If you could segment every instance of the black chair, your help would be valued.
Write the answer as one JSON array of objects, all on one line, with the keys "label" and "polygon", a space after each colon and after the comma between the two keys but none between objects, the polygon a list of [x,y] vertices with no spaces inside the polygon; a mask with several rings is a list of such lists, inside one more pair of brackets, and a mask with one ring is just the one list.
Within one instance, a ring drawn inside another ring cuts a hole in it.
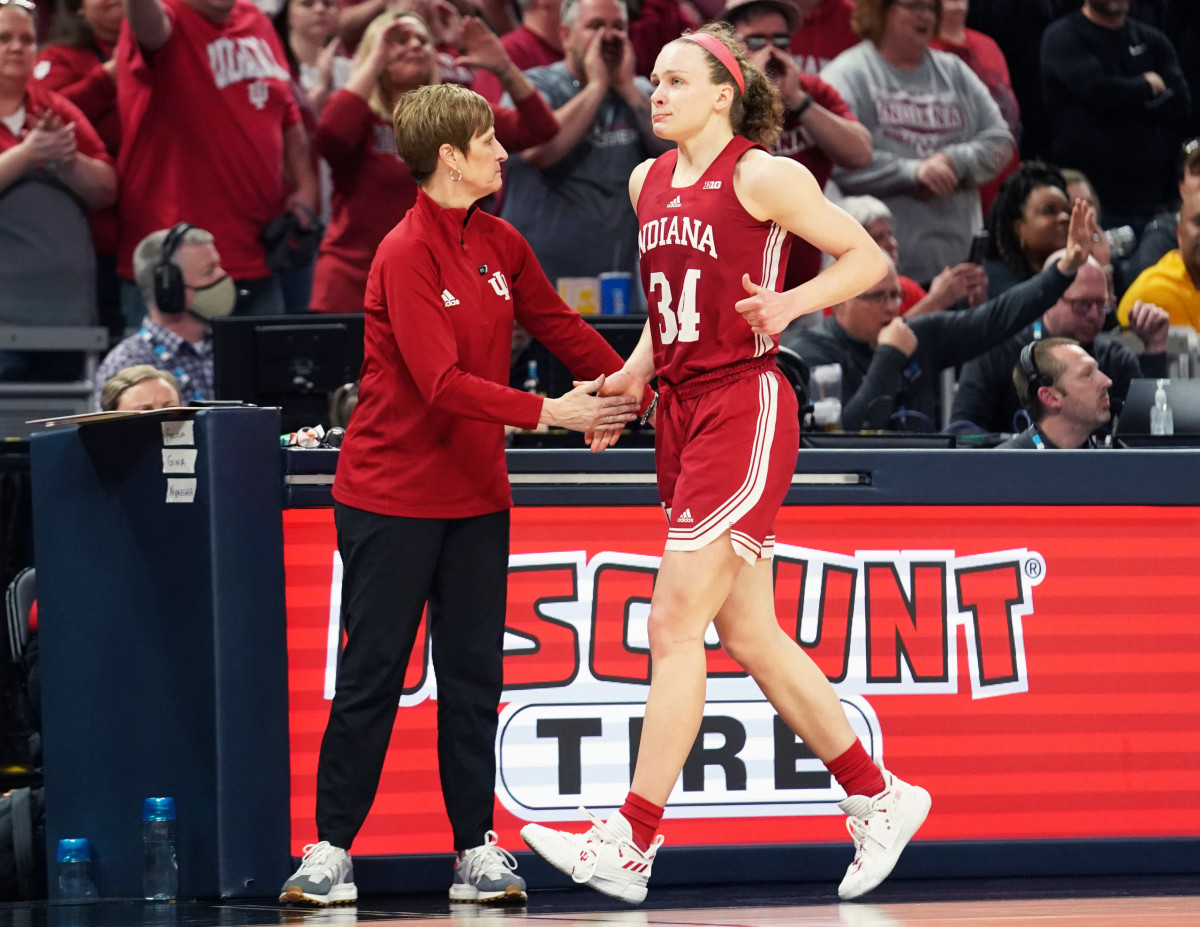
[{"label": "black chair", "polygon": [[0,730],[0,750],[3,769],[3,785],[9,787],[37,783],[40,779],[41,749],[40,724],[40,679],[37,662],[37,641],[30,628],[30,617],[36,597],[35,569],[29,566],[19,572],[10,583],[6,592],[5,648],[0,648],[0,698],[3,702],[3,726]]}]

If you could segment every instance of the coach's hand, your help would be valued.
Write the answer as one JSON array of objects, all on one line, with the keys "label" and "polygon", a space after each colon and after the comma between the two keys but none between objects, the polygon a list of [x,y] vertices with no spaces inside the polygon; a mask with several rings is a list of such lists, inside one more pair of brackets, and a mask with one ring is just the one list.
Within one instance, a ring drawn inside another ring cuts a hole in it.
[{"label": "coach's hand", "polygon": [[581,383],[574,389],[560,397],[544,401],[539,422],[548,425],[567,428],[586,433],[594,432],[601,429],[621,428],[636,417],[639,403],[627,393],[610,396],[593,396],[604,387],[605,379],[603,375],[595,380]]}]

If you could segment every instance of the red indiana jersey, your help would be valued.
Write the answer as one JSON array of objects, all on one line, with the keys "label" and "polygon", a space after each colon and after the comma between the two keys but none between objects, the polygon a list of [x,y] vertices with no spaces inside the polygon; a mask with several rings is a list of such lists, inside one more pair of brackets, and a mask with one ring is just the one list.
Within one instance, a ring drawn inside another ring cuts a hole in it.
[{"label": "red indiana jersey", "polygon": [[672,150],[657,158],[647,174],[637,204],[642,284],[647,295],[656,373],[669,384],[677,385],[697,375],[778,351],[778,336],[756,335],[734,306],[748,295],[740,283],[743,272],[766,289],[781,291],[790,248],[787,231],[772,222],[762,222],[749,215],[734,194],[733,171],[743,153],[759,146],[736,135],[699,179],[688,187],[671,186],[678,151]]}]

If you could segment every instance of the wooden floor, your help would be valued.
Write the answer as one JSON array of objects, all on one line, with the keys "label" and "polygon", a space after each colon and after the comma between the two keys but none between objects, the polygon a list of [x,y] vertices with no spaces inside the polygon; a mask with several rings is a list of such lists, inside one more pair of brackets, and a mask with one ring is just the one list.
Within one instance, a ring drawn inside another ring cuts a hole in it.
[{"label": "wooden floor", "polygon": [[[450,922],[499,923],[501,918],[505,927],[548,927],[552,925],[606,925],[613,927],[636,927],[640,925],[682,925],[689,927],[1198,927],[1200,923],[1200,897],[1179,896],[1154,898],[1060,899],[873,904],[865,903],[777,907],[714,908],[562,914],[538,914],[481,910],[450,912]],[[404,925],[446,925],[447,916],[403,920]],[[325,921],[332,927],[336,921]]]},{"label": "wooden floor", "polygon": [[267,902],[154,904],[130,900],[77,905],[37,903],[0,905],[0,927],[286,927],[379,927],[390,924],[412,927],[469,924],[473,927],[634,927],[658,925],[681,927],[1200,927],[1200,876],[1162,876],[1076,879],[1003,879],[886,883],[869,902],[831,903],[832,886],[740,885],[653,889],[645,905],[633,908],[584,890],[537,891],[524,906],[490,907],[449,903],[444,896],[400,896],[362,899],[357,906],[316,909],[287,908]]}]

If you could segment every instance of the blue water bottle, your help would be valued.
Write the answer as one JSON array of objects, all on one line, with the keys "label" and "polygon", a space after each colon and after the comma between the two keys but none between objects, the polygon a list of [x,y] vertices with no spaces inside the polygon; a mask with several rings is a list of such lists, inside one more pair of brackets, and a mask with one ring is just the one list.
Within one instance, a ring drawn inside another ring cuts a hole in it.
[{"label": "blue water bottle", "polygon": [[176,854],[176,818],[174,800],[169,797],[151,797],[144,800],[143,811],[144,869],[143,876],[144,896],[146,900],[161,901],[171,901],[176,899],[178,890],[178,868]]},{"label": "blue water bottle", "polygon": [[97,894],[92,875],[91,853],[89,841],[85,838],[66,838],[58,840],[56,856],[59,901],[85,901],[97,898]]}]

